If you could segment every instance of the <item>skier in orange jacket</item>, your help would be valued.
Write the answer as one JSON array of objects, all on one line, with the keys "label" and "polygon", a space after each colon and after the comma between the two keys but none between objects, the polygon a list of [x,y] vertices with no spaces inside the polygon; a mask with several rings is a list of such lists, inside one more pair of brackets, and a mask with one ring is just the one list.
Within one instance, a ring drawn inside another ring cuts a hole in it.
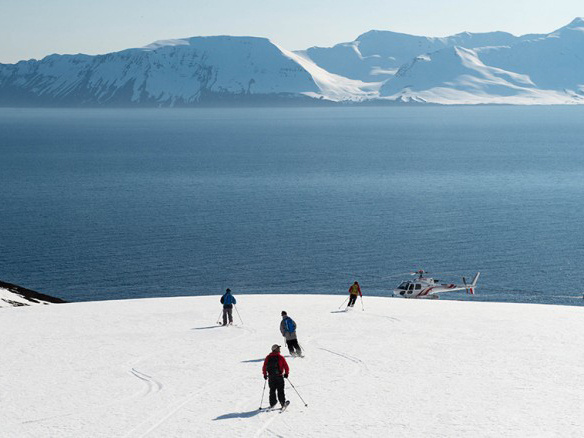
[{"label": "skier in orange jacket", "polygon": [[349,290],[350,296],[349,300],[348,307],[353,307],[356,301],[358,295],[359,296],[363,297],[362,296],[361,290],[358,282],[356,280],[353,285],[350,286]]}]

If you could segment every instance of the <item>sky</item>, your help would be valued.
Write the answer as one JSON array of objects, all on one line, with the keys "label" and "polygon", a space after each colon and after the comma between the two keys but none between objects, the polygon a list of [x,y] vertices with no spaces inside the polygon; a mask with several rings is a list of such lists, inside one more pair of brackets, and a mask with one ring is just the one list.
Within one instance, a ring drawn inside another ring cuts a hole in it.
[{"label": "sky", "polygon": [[446,36],[465,31],[474,32],[505,31],[518,35],[530,33],[547,33],[567,24],[576,17],[584,16],[584,2],[580,0],[489,0],[222,0],[0,0],[0,63],[12,63],[25,59],[38,59],[53,53],[76,53],[99,54],[147,45],[155,40],[205,35],[239,35],[267,37],[284,48],[294,50],[317,46],[331,46],[337,43],[351,41],[369,29],[386,30],[426,36]]}]

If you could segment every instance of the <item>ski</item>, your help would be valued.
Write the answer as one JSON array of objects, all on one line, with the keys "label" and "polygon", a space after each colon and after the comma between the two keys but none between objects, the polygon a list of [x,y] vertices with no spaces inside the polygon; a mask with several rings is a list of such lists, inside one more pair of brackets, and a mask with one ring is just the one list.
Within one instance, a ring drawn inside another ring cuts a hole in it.
[{"label": "ski", "polygon": [[275,406],[273,407],[268,407],[260,408],[259,411],[262,412],[268,412],[280,410],[282,408],[275,407]]},{"label": "ski", "polygon": [[288,401],[285,402],[284,406],[280,408],[280,413],[284,412],[289,405],[290,403],[289,399]]}]

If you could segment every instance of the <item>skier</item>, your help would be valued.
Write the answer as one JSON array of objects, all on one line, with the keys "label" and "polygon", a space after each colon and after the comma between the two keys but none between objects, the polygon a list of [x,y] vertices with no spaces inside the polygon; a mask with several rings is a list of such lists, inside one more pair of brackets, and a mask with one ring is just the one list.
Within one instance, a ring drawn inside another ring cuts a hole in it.
[{"label": "skier", "polygon": [[356,301],[358,295],[362,297],[362,293],[361,292],[360,287],[357,281],[355,281],[353,285],[350,286],[349,291],[350,295],[349,302],[347,307],[353,307]]},{"label": "skier", "polygon": [[281,311],[282,320],[280,326],[280,330],[282,334],[285,338],[291,357],[297,356],[302,357],[302,351],[298,343],[296,333],[296,323],[288,316],[286,311]]},{"label": "skier", "polygon": [[286,401],[284,389],[284,378],[288,378],[289,371],[289,367],[284,357],[280,353],[280,345],[274,344],[271,348],[271,353],[265,358],[262,369],[264,379],[268,380],[269,388],[270,389],[269,398],[270,408],[274,407],[278,401],[280,402],[282,409],[290,403]]},{"label": "skier", "polygon": [[227,326],[227,320],[229,320],[230,326],[233,322],[232,311],[233,307],[236,303],[235,297],[231,294],[231,290],[227,287],[225,294],[221,297],[220,301],[223,305],[223,326]]}]

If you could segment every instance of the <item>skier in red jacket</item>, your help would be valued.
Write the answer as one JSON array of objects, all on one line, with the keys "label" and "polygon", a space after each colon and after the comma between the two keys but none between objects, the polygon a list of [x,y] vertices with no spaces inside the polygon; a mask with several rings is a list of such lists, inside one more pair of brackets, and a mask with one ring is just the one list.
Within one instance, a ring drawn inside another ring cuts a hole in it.
[{"label": "skier in red jacket", "polygon": [[284,378],[287,378],[289,373],[289,367],[284,357],[280,353],[280,345],[274,344],[271,349],[273,351],[265,358],[262,370],[264,378],[268,380],[270,391],[269,398],[270,408],[273,408],[276,404],[279,401],[283,409],[287,404],[284,391]]}]

